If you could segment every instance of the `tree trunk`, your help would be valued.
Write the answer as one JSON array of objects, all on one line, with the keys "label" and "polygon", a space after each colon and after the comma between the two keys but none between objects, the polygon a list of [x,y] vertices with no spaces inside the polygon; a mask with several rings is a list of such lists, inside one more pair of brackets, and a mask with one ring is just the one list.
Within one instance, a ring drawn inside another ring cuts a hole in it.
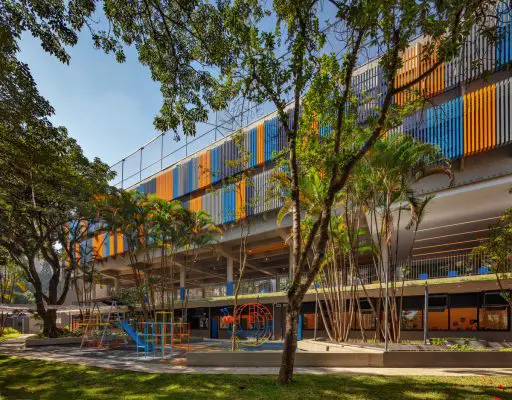
[{"label": "tree trunk", "polygon": [[279,384],[287,384],[292,382],[294,363],[297,345],[298,322],[300,310],[300,303],[296,304],[296,302],[289,302],[286,314],[286,327],[284,344],[280,369],[278,379]]},{"label": "tree trunk", "polygon": [[44,325],[43,326],[43,335],[49,338],[57,338],[59,335],[59,330],[57,327],[56,322],[57,314],[56,310],[47,310],[43,320]]}]

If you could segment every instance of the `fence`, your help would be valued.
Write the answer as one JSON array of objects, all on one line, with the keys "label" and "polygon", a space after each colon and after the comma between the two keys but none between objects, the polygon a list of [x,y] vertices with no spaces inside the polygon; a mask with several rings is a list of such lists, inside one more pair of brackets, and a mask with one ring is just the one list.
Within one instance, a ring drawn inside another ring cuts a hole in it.
[{"label": "fence", "polygon": [[187,157],[192,154],[201,150],[246,125],[250,119],[256,118],[260,112],[262,105],[249,105],[245,110],[232,116],[228,111],[213,113],[212,121],[197,124],[198,132],[194,138],[183,135],[185,143],[180,145],[178,137],[170,133],[162,133],[132,153],[110,167],[116,175],[111,184],[119,188],[129,188],[149,177]]},{"label": "fence", "polygon": [[[493,273],[486,257],[468,253],[435,258],[414,259],[409,261],[401,261],[390,273],[389,281],[394,280],[398,282],[403,281],[425,280],[484,275]],[[272,293],[287,290],[289,283],[289,276],[276,276],[276,277],[242,280],[240,294],[250,294],[254,295]],[[384,274],[379,274],[377,265],[359,265],[357,274],[353,281],[347,276],[343,281],[345,285],[350,285],[352,282],[357,285],[378,283],[381,279],[384,284]],[[226,285],[222,284],[204,285],[201,289],[192,289],[188,296],[192,299],[222,297],[226,296]]]}]

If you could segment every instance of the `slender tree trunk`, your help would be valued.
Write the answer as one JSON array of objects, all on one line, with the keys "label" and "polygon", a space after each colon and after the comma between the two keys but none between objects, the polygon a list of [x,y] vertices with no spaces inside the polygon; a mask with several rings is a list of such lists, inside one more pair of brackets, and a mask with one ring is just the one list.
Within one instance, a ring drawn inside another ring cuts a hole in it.
[{"label": "slender tree trunk", "polygon": [[286,314],[286,326],[285,337],[280,370],[278,379],[280,383],[291,383],[293,376],[293,370],[297,345],[298,322],[300,310],[300,303],[296,304],[296,303],[289,302]]}]

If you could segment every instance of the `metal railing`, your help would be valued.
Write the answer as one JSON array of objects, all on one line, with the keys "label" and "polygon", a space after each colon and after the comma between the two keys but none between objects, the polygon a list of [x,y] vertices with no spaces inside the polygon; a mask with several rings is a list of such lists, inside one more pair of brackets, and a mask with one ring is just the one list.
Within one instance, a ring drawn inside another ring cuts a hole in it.
[{"label": "metal railing", "polygon": [[213,121],[197,124],[198,133],[193,138],[180,134],[180,138],[184,137],[185,143],[180,145],[176,136],[171,133],[162,133],[135,151],[111,166],[110,169],[117,174],[110,184],[118,188],[129,188],[144,180],[173,165],[185,158],[208,147],[235,132],[239,129],[249,124],[250,120],[261,118],[260,110],[264,105],[253,104],[249,106],[241,112],[235,115],[231,115],[226,111],[213,113]]},{"label": "metal railing", "polygon": [[[493,272],[485,256],[466,253],[434,258],[425,258],[408,260],[399,262],[397,266],[391,269],[389,280],[398,282],[419,280],[424,281],[435,279],[453,278],[491,274]],[[253,294],[260,295],[285,291],[289,284],[289,277],[284,275],[274,277],[242,280],[239,295]],[[364,284],[366,285],[384,282],[384,274],[379,272],[379,267],[372,264],[359,266],[357,276],[352,279],[346,276],[343,281],[344,286],[354,283],[358,285]],[[210,284],[189,291],[189,299],[226,297],[226,284]]]}]

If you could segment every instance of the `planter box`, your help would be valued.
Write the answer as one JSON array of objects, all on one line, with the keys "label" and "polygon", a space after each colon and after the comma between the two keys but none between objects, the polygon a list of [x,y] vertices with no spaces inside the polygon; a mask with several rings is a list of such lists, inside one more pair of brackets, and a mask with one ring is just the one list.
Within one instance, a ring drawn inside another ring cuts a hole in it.
[{"label": "planter box", "polygon": [[[187,366],[218,367],[279,367],[281,364],[281,351],[264,351],[260,352],[256,351],[240,352],[201,352],[187,353]],[[295,367],[383,367],[383,360],[382,353],[345,353],[323,352],[298,352],[295,358]]]},{"label": "planter box", "polygon": [[63,338],[33,339],[27,339],[25,342],[25,347],[46,346],[61,345],[80,344],[83,338],[80,337],[63,337]]},{"label": "planter box", "polygon": [[[297,367],[356,367],[399,368],[503,368],[512,366],[512,352],[470,352],[430,351],[398,351],[400,352],[378,353],[358,352],[350,353],[322,352],[298,352],[295,358]],[[264,352],[252,351],[245,352],[196,352],[186,354],[187,366],[216,367],[279,367],[281,362],[281,352],[262,351]]]}]

